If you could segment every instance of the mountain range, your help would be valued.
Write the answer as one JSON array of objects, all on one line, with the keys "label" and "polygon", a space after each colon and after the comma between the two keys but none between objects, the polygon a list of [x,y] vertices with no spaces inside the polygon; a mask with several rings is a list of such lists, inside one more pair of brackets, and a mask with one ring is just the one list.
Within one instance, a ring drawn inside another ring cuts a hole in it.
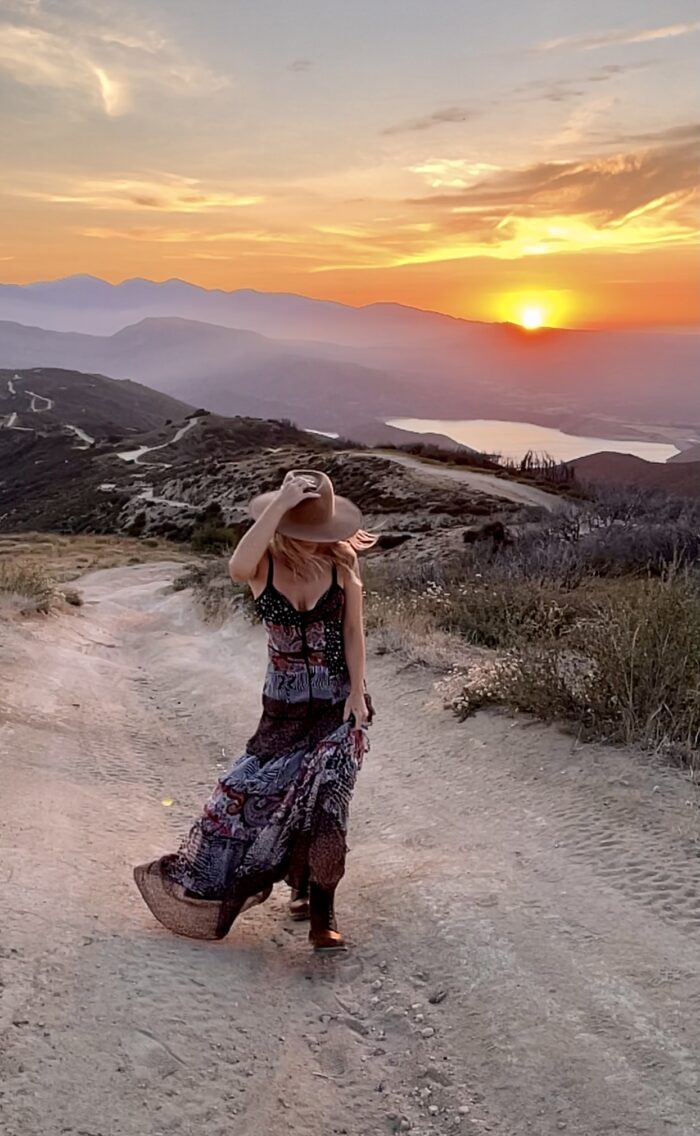
[{"label": "mountain range", "polygon": [[376,428],[388,418],[495,418],[534,422],[603,437],[638,437],[691,444],[700,434],[700,337],[694,334],[553,330],[529,333],[511,325],[476,323],[393,304],[377,304],[359,308],[292,295],[239,291],[209,291],[181,281],[130,280],[116,286],[91,277],[76,277],[42,284],[0,285],[0,367],[59,366],[143,382],[168,395],[226,415],[285,416],[306,427],[360,437],[362,428]]}]

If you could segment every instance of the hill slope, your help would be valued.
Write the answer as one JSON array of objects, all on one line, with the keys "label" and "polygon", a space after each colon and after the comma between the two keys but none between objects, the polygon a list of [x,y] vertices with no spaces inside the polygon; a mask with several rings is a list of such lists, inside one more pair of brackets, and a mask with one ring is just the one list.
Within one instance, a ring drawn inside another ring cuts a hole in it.
[{"label": "hill slope", "polygon": [[687,462],[676,465],[648,462],[635,456],[608,452],[602,452],[581,458],[570,464],[574,466],[577,480],[583,485],[636,488],[652,491],[659,491],[673,495],[700,498],[700,462]]},{"label": "hill slope", "polygon": [[682,464],[692,462],[700,462],[700,443],[696,443],[686,448],[676,455],[668,459],[669,463]]},{"label": "hill slope", "polygon": [[48,433],[55,428],[65,428],[78,436],[82,433],[93,439],[155,429],[174,418],[180,419],[193,409],[187,404],[135,382],[114,380],[99,374],[85,374],[53,367],[39,367],[29,370],[0,370],[0,428],[24,432]]},{"label": "hill slope", "polygon": [[429,534],[433,554],[444,536],[448,544],[477,516],[510,513],[515,506],[486,491],[476,492],[464,485],[436,484],[427,488],[408,471],[378,457],[368,464],[365,453],[335,452],[332,440],[304,432],[288,422],[239,417],[227,418],[197,411],[135,384],[57,370],[0,372],[0,407],[19,407],[0,416],[0,531],[123,532],[154,533],[186,540],[212,504],[219,522],[238,524],[246,519],[246,503],[255,491],[277,487],[288,468],[323,467],[335,480],[339,491],[350,494],[380,529],[401,530],[408,540],[412,534]]},{"label": "hill slope", "polygon": [[401,404],[405,389],[398,378],[343,360],[335,360],[315,344],[292,344],[268,339],[258,334],[178,319],[148,319],[108,337],[59,333],[17,324],[0,323],[0,363],[19,368],[57,366],[106,374],[117,379],[135,379],[176,398],[196,401],[216,413],[253,415],[261,418],[291,416],[305,425],[339,431],[345,423],[377,415],[389,416]]}]

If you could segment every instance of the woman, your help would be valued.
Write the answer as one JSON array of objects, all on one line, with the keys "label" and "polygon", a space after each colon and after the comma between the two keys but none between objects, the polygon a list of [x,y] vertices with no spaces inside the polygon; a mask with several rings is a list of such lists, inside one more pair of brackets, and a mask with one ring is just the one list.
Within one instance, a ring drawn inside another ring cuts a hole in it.
[{"label": "woman", "polygon": [[233,582],[247,582],[253,593],[256,609],[267,629],[269,662],[263,689],[263,714],[244,754],[219,783],[179,852],[135,869],[134,877],[145,901],[157,919],[172,931],[198,938],[223,938],[240,912],[267,899],[276,881],[286,878],[292,889],[290,913],[294,919],[310,919],[310,941],[317,952],[346,949],[334,915],[334,894],[345,868],[347,818],[350,799],[366,747],[366,729],[372,714],[365,687],[365,646],[362,612],[362,588],[358,573],[356,551],[374,542],[362,529],[361,513],[348,499],[336,497],[329,477],[317,471],[290,472],[278,491],[257,496],[249,505],[254,522],[233,553],[229,567]]}]

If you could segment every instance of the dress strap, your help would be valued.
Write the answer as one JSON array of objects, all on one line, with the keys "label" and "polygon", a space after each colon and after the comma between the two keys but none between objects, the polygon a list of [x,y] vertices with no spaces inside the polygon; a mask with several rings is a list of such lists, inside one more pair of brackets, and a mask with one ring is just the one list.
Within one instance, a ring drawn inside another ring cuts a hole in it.
[{"label": "dress strap", "polygon": [[268,564],[267,587],[269,588],[273,586],[274,568],[274,561],[272,553],[268,548]]},{"label": "dress strap", "polygon": [[335,588],[338,582],[337,571],[337,567],[334,561],[332,564],[332,587]]}]

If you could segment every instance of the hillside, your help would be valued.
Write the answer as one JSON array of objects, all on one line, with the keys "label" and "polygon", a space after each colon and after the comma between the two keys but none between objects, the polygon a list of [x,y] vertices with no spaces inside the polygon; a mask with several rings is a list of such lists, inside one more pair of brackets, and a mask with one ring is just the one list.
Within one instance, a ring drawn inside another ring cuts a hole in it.
[{"label": "hillside", "polygon": [[[600,437],[655,436],[654,427],[669,428],[685,441],[700,431],[700,337],[692,334],[546,330],[531,335],[513,326],[477,323],[388,303],[359,308],[296,296],[243,291],[208,291],[180,281],[131,280],[115,286],[86,276],[40,284],[0,287],[0,318],[15,323],[0,334],[0,366],[60,365],[144,381],[187,401],[203,402],[223,414],[290,415],[303,425],[342,432],[346,422],[393,417],[454,418],[485,417],[535,422]],[[41,329],[92,337],[48,340]],[[630,376],[634,376],[635,399],[629,399]]]},{"label": "hillside", "polygon": [[391,460],[374,457],[368,463],[367,452],[335,451],[332,440],[300,430],[289,422],[240,417],[226,418],[190,408],[134,384],[57,370],[1,373],[0,407],[18,406],[0,419],[0,532],[44,531],[153,534],[188,540],[214,502],[221,521],[235,525],[246,521],[245,503],[257,491],[276,487],[288,468],[321,467],[334,477],[339,491],[350,494],[366,512],[368,522],[394,541],[412,540],[417,550],[430,552],[459,543],[463,530],[478,518],[492,515],[505,518],[517,510],[514,504],[482,490],[447,482],[428,485]]},{"label": "hillside", "polygon": [[669,463],[682,464],[692,462],[700,462],[700,443],[694,443],[669,459]]},{"label": "hillside", "polygon": [[637,488],[685,497],[700,498],[700,461],[677,464],[648,462],[635,456],[608,452],[603,452],[586,456],[571,463],[576,471],[576,477],[580,484],[595,486]]},{"label": "hillside", "polygon": [[57,366],[105,374],[117,379],[135,379],[175,398],[197,402],[219,414],[265,417],[290,416],[301,425],[340,432],[344,424],[376,415],[389,417],[396,406],[401,406],[406,390],[397,377],[328,356],[327,349],[314,345],[271,340],[257,334],[181,319],[147,319],[107,337],[59,333],[17,324],[0,323],[0,364],[18,368]]},{"label": "hillside", "polygon": [[175,418],[180,419],[192,409],[187,404],[131,381],[118,382],[99,374],[85,374],[53,367],[39,367],[29,370],[0,370],[0,430],[46,433],[61,427],[76,436],[87,435],[82,441],[86,445],[92,440],[154,429]]}]

